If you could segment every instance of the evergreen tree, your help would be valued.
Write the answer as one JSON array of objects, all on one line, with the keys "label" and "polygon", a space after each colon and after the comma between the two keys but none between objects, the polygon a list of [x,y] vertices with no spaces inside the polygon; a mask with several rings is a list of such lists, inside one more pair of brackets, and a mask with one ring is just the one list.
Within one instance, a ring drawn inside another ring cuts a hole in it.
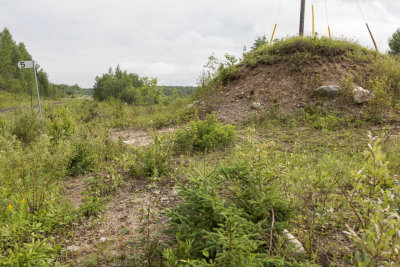
[{"label": "evergreen tree", "polygon": [[[27,50],[23,42],[18,44],[14,41],[10,32],[7,28],[4,28],[3,32],[0,32],[0,90],[16,93],[26,93],[30,94],[34,86],[34,77],[32,71],[19,69],[17,65],[19,61],[32,60],[32,57]],[[40,92],[42,96],[54,97],[58,97],[61,95],[61,91],[54,85],[50,84],[47,73],[38,67],[38,79]]]},{"label": "evergreen tree", "polygon": [[400,55],[400,27],[392,36],[389,40],[389,42],[390,52],[397,55]]}]

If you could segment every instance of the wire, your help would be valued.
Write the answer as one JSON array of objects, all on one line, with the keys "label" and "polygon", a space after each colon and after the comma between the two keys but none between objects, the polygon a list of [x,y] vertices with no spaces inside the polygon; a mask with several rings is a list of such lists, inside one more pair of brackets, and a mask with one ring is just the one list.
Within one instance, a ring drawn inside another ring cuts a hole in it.
[{"label": "wire", "polygon": [[273,8],[274,5],[276,0],[272,0],[272,4],[270,6],[268,14],[266,19],[267,19],[264,24],[262,30],[263,28],[263,30],[265,34],[263,35],[266,35],[266,32],[270,22],[271,15]]},{"label": "wire", "polygon": [[278,10],[275,22],[275,24],[277,24],[281,9],[281,8],[283,1],[284,0],[281,0]]},{"label": "wire", "polygon": [[325,12],[326,10],[325,14],[326,12],[326,16],[328,27],[330,25],[329,21],[328,12],[327,4],[327,0],[325,0]]},{"label": "wire", "polygon": [[360,10],[362,16],[365,22],[367,23],[366,18],[365,20],[365,16],[362,9],[360,4],[358,0],[356,0],[357,3]]}]

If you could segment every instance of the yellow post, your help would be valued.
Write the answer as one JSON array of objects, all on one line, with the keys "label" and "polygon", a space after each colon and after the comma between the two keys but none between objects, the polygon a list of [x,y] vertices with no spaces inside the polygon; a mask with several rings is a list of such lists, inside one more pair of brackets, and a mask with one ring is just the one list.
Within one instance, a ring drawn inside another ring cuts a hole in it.
[{"label": "yellow post", "polygon": [[329,35],[330,40],[332,40],[330,27],[328,25],[328,29]]},{"label": "yellow post", "polygon": [[272,45],[273,38],[277,27],[277,24],[275,24],[275,25],[272,36],[271,35],[270,45]]},{"label": "yellow post", "polygon": [[312,36],[314,39],[315,35],[315,24],[314,20],[315,22],[314,9],[314,5],[312,5]]}]

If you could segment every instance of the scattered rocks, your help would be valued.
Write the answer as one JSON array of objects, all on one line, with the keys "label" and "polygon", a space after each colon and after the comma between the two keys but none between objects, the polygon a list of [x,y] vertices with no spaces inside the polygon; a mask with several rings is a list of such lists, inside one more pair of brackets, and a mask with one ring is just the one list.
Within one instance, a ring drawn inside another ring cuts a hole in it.
[{"label": "scattered rocks", "polygon": [[251,108],[257,110],[259,110],[261,107],[261,103],[257,101],[256,101],[252,103]]},{"label": "scattered rocks", "polygon": [[75,252],[79,251],[80,247],[75,245],[71,245],[73,246],[68,246],[67,249],[68,250],[66,251]]},{"label": "scattered rocks", "polygon": [[373,95],[370,91],[365,89],[361,87],[357,87],[352,90],[353,95],[353,101],[357,104],[363,104],[369,102],[373,96]]},{"label": "scattered rocks", "polygon": [[328,86],[322,86],[316,89],[315,92],[317,95],[329,97],[333,98],[338,96],[339,95],[340,87],[335,85],[330,85]]}]

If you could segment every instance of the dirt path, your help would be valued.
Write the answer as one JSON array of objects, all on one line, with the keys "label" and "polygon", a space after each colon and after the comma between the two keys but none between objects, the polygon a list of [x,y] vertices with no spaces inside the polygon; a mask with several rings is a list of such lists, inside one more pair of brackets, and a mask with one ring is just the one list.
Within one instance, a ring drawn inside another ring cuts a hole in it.
[{"label": "dirt path", "polygon": [[74,228],[72,237],[65,242],[65,248],[72,246],[77,246],[77,252],[70,253],[68,262],[77,266],[82,266],[88,264],[105,264],[105,266],[120,266],[120,264],[131,264],[135,256],[142,254],[144,249],[143,242],[149,238],[155,238],[160,241],[167,238],[161,233],[167,219],[163,213],[163,209],[172,205],[176,200],[176,193],[171,183],[163,183],[153,184],[153,188],[149,188],[150,179],[134,180],[122,187],[119,192],[110,202],[105,209],[105,213],[98,218],[93,218],[85,220]]},{"label": "dirt path", "polygon": [[[145,244],[151,240],[162,241],[168,238],[161,233],[165,227],[167,219],[163,213],[164,207],[171,207],[177,200],[173,182],[164,181],[154,182],[150,178],[131,180],[133,178],[125,177],[125,183],[116,195],[114,195],[104,210],[104,213],[97,218],[86,218],[73,228],[70,235],[65,241],[64,248],[66,252],[66,263],[72,264],[71,266],[118,266],[132,266],[135,257],[145,254]],[[82,194],[88,186],[85,181],[91,176],[84,176],[66,180],[64,194],[74,207],[78,209],[82,204]],[[114,131],[112,135],[114,140],[121,140],[128,145],[139,146],[149,145],[153,140],[152,134],[148,132],[129,129],[121,131]],[[160,134],[172,132],[174,128],[168,128],[156,132]],[[143,259],[136,259],[134,266]]]}]

